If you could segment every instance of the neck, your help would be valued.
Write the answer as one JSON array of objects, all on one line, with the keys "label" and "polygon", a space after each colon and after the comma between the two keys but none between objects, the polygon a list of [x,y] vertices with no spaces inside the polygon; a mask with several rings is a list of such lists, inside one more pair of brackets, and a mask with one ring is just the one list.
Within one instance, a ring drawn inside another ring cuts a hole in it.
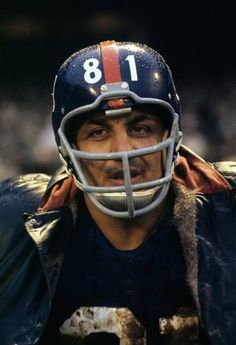
[{"label": "neck", "polygon": [[104,235],[113,246],[118,249],[123,250],[131,250],[136,248],[140,246],[150,234],[158,225],[161,220],[165,214],[169,204],[169,198],[166,198],[158,207],[147,214],[133,219],[123,219],[115,218],[105,214],[98,210],[89,198],[85,194],[85,201],[89,212],[96,223]]}]

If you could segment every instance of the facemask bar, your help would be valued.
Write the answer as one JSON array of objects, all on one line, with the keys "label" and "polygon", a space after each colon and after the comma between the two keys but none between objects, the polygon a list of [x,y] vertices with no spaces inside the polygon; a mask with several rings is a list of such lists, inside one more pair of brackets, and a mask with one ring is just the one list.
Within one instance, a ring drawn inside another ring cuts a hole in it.
[{"label": "facemask bar", "polygon": [[[161,100],[148,98],[141,98],[129,90],[125,91],[113,91],[98,97],[94,103],[73,110],[65,116],[58,131],[61,143],[60,151],[64,159],[69,158],[78,177],[74,176],[76,185],[88,194],[88,196],[98,209],[104,213],[119,218],[131,218],[145,214],[153,209],[163,201],[168,191],[174,166],[173,157],[174,150],[179,133],[178,126],[178,116],[174,111],[170,104]],[[69,143],[64,133],[67,121],[80,113],[88,112],[97,108],[101,101],[119,97],[131,97],[136,103],[145,104],[162,105],[169,110],[173,119],[172,125],[169,138],[156,145],[135,150],[121,152],[101,153],[94,153],[81,151],[73,149]],[[124,174],[124,186],[101,187],[88,185],[86,178],[83,173],[80,161],[81,159],[94,160],[110,160],[119,159],[122,161]],[[131,178],[129,168],[129,159],[131,158],[150,154],[164,150],[167,149],[166,167],[165,172],[163,177],[155,180],[137,184],[131,184]],[[118,211],[112,210],[102,204],[95,195],[98,193],[125,193],[127,200],[127,211]],[[151,188],[159,187],[163,187],[158,191],[156,199],[143,208],[136,210],[133,200],[135,191],[145,190]]]}]

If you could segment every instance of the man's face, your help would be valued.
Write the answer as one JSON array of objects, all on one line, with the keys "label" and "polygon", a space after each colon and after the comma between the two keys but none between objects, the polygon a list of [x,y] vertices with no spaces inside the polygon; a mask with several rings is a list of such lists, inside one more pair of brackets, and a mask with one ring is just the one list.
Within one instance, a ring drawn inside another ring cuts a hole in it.
[{"label": "man's face", "polygon": [[[157,114],[136,110],[127,115],[114,118],[107,118],[104,113],[98,113],[91,116],[79,127],[75,141],[75,145],[79,150],[96,153],[105,153],[127,151],[138,149],[154,145],[163,140],[168,131],[163,129],[162,123]],[[124,178],[122,160],[83,160],[82,165],[84,173],[90,185],[101,186],[107,187],[124,185]],[[129,161],[131,180],[132,184],[147,182],[159,178],[163,176],[163,152],[157,152],[148,155],[131,158]]]}]

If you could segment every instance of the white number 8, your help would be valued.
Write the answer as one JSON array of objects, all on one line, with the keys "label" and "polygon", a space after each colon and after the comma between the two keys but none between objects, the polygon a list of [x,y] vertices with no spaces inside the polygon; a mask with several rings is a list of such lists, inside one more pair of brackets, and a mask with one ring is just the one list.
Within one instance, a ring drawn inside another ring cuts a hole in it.
[{"label": "white number 8", "polygon": [[98,60],[94,58],[90,58],[84,62],[83,66],[85,70],[84,77],[85,81],[90,84],[93,84],[97,82],[101,79],[102,75],[102,74],[101,70],[97,68],[99,64],[99,62]]}]

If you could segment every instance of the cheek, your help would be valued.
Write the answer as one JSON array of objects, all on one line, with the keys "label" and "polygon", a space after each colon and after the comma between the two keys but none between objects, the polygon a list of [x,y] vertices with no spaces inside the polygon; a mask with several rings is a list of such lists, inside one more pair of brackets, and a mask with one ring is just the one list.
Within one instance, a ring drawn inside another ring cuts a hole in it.
[{"label": "cheek", "polygon": [[110,142],[109,140],[101,141],[95,141],[84,138],[86,139],[84,139],[79,136],[78,136],[75,144],[76,148],[81,151],[88,152],[100,153],[101,152],[109,152],[110,150]]},{"label": "cheek", "polygon": [[82,170],[86,178],[89,182],[93,182],[101,180],[101,179],[103,175],[103,170],[104,172],[106,162],[104,161],[98,161],[86,160],[82,160],[81,163]]},{"label": "cheek", "polygon": [[162,176],[163,174],[162,159],[163,153],[161,152],[157,152],[157,153],[144,157],[145,164],[147,168],[148,174],[150,176],[152,176],[152,178],[158,178]]}]

